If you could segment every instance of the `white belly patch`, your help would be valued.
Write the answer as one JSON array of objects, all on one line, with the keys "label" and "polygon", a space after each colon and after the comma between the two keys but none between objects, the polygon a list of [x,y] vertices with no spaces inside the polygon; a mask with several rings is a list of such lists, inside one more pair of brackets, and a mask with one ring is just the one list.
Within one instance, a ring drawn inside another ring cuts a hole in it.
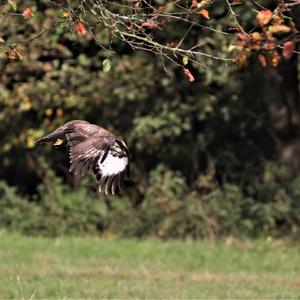
[{"label": "white belly patch", "polygon": [[114,156],[110,153],[112,152],[108,152],[108,154],[103,163],[101,165],[101,157],[98,161],[99,169],[101,171],[101,175],[104,176],[110,176],[118,174],[123,171],[124,171],[128,163],[128,158],[126,157],[118,158],[120,157]]}]

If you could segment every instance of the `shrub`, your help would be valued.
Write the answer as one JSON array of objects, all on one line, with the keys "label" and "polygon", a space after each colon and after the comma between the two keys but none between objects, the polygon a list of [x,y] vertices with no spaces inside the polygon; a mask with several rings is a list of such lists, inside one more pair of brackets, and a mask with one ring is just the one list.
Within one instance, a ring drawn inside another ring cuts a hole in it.
[{"label": "shrub", "polygon": [[0,206],[1,214],[0,225],[9,229],[15,230],[34,235],[38,235],[55,236],[65,234],[97,234],[105,228],[105,217],[106,209],[103,202],[95,200],[83,188],[72,190],[68,187],[62,185],[57,179],[52,191],[46,191],[46,186],[41,186],[39,190],[39,194],[34,197],[40,197],[34,201],[28,198],[19,196],[16,192],[15,188],[9,187],[5,182],[0,182]]},{"label": "shrub", "polygon": [[0,205],[1,213],[0,226],[30,234],[50,235],[55,236],[65,234],[114,234],[133,237],[157,236],[161,238],[213,238],[231,236],[246,236],[255,237],[272,235],[278,237],[288,234],[295,235],[299,233],[300,217],[300,176],[288,182],[282,169],[273,164],[266,164],[263,176],[255,179],[242,190],[239,186],[231,183],[220,184],[215,181],[214,169],[208,170],[206,174],[201,175],[192,189],[188,187],[183,177],[179,172],[171,170],[164,165],[160,165],[150,173],[149,182],[140,187],[143,197],[139,203],[132,202],[130,196],[122,195],[115,197],[99,195],[96,191],[92,191],[83,183],[80,188],[75,188],[62,184],[61,180],[51,170],[46,172],[43,184],[39,186],[38,191],[34,198],[22,197],[17,193],[15,188],[8,186],[4,181],[0,182]]}]

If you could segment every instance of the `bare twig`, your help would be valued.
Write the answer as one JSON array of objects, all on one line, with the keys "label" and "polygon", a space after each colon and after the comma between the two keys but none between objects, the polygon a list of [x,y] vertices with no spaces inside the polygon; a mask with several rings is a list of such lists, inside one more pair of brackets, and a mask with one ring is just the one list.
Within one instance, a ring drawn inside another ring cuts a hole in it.
[{"label": "bare twig", "polygon": [[[231,57],[219,54],[213,49],[217,43],[216,40],[220,34],[230,38],[236,34],[225,31],[222,27],[218,27],[211,21],[206,25],[205,20],[199,15],[199,9],[204,7],[206,10],[215,0],[199,1],[197,7],[193,6],[191,0],[171,0],[162,6],[157,6],[155,1],[147,0],[129,0],[125,1],[103,0],[81,0],[75,4],[72,1],[44,0],[53,6],[67,12],[68,18],[66,23],[73,24],[79,22],[83,23],[90,35],[97,45],[103,49],[107,50],[109,55],[114,51],[110,48],[114,39],[120,40],[127,44],[134,50],[140,50],[151,52],[160,57],[162,61],[169,60],[178,65],[182,66],[182,58],[187,55],[191,63],[203,66],[203,61],[208,58],[214,60],[226,62],[233,61]],[[233,4],[229,0],[225,0],[225,4],[228,8],[228,13],[233,20],[237,31],[246,35],[251,39],[251,37],[241,24],[239,16],[233,9]],[[27,44],[43,35],[48,29],[43,26],[43,30],[35,36],[26,40],[18,41],[9,41],[5,44]],[[97,38],[96,31],[101,25],[101,30],[106,30],[109,34],[109,43],[101,41]],[[182,34],[171,34],[174,40],[168,41],[169,28],[180,25]],[[287,9],[293,6],[300,4],[300,0],[288,0],[283,2]],[[255,0],[250,0],[261,9],[265,9]],[[205,33],[211,33],[210,37]]]},{"label": "bare twig", "polygon": [[43,27],[42,31],[38,34],[31,38],[24,40],[8,41],[4,42],[7,44],[27,44],[31,42],[36,39],[37,39],[47,32],[48,30],[47,28]]}]

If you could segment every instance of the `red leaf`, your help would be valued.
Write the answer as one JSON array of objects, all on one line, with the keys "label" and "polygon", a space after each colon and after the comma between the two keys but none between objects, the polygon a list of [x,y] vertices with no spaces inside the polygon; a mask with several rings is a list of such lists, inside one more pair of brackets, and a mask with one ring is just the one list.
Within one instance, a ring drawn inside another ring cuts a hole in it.
[{"label": "red leaf", "polygon": [[209,12],[205,9],[201,9],[203,10],[200,10],[199,14],[205,18],[207,19],[211,18],[209,16]]},{"label": "red leaf", "polygon": [[75,29],[78,34],[81,35],[85,35],[86,33],[86,29],[85,25],[81,22],[78,22],[76,25]]},{"label": "red leaf", "polygon": [[155,28],[158,27],[159,23],[158,23],[154,21],[147,21],[143,23],[140,25],[143,27],[151,28]]},{"label": "red leaf", "polygon": [[188,78],[190,82],[193,82],[195,80],[194,77],[189,70],[190,69],[184,68],[183,71],[184,69],[184,73]]},{"label": "red leaf", "polygon": [[292,56],[295,49],[295,45],[294,41],[288,41],[284,43],[283,48],[283,57],[287,58],[288,59],[292,57],[290,56]]},{"label": "red leaf", "polygon": [[32,11],[32,7],[28,7],[24,9],[22,13],[22,15],[24,19],[28,19],[32,14],[33,10]]},{"label": "red leaf", "polygon": [[198,4],[197,0],[192,0],[191,8],[192,7],[193,8],[198,6]]},{"label": "red leaf", "polygon": [[266,25],[271,21],[272,17],[272,11],[268,10],[262,10],[258,12],[256,18],[257,23],[262,27]]}]

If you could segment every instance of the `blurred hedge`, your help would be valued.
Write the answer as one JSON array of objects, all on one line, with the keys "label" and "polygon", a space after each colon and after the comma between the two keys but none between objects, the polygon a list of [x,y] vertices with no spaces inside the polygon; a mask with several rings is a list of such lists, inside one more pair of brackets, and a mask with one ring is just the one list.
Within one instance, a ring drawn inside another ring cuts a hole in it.
[{"label": "blurred hedge", "polygon": [[[105,198],[97,195],[96,191],[88,191],[83,187],[73,189],[62,184],[60,179],[56,177],[52,171],[47,171],[45,178],[46,183],[38,187],[38,193],[32,197],[21,197],[13,187],[9,187],[6,183],[0,181],[0,204],[1,214],[0,223],[2,227],[23,232],[27,234],[53,236],[65,234],[73,234],[106,235],[111,234],[134,237],[157,236],[163,238],[207,238],[212,239],[232,235],[239,237],[245,236],[254,237],[269,236],[280,237],[288,235],[295,237],[299,236],[300,214],[300,177],[283,186],[281,182],[285,174],[271,163],[266,169],[263,177],[253,181],[250,192],[246,195],[237,184],[225,183],[222,188],[213,178],[213,172],[199,177],[192,192],[187,186],[183,177],[177,172],[172,171],[161,165],[151,172],[149,185],[144,192],[144,197],[141,204],[136,206],[127,195]],[[272,168],[274,173],[269,173]]]},{"label": "blurred hedge", "polygon": [[[192,83],[188,82],[181,69],[167,62],[165,72],[159,59],[147,53],[133,52],[123,44],[115,42],[114,47],[118,52],[111,59],[111,72],[104,73],[102,69],[103,60],[107,58],[107,53],[98,47],[92,37],[80,37],[59,26],[54,26],[56,11],[41,1],[26,1],[26,5],[34,5],[37,9],[35,16],[22,24],[2,22],[0,28],[4,38],[22,39],[28,38],[46,24],[52,30],[27,44],[18,45],[18,49],[24,52],[24,59],[20,61],[10,61],[1,52],[0,113],[0,132],[1,138],[0,161],[0,204],[1,208],[0,225],[32,234],[55,235],[69,233],[107,234],[111,232],[131,236],[157,235],[164,238],[173,237],[212,237],[226,235],[297,234],[299,229],[299,178],[295,175],[292,180],[289,172],[279,162],[280,151],[278,140],[285,145],[299,137],[277,124],[288,124],[285,114],[275,125],[271,112],[280,110],[291,104],[284,102],[285,94],[293,91],[284,86],[285,71],[297,67],[297,58],[282,63],[282,68],[262,68],[253,56],[245,66],[227,65],[214,61],[205,61],[207,68],[190,66],[197,79]],[[93,175],[81,182],[68,173],[68,155],[62,151],[48,147],[34,147],[34,140],[70,119],[83,119],[104,126],[125,139],[131,151],[132,178],[121,196],[107,198],[95,192]],[[195,39],[210,39],[221,49],[228,47],[229,41],[217,33],[195,32]],[[224,22],[222,17],[224,6],[220,5],[210,13],[219,17],[216,22]],[[239,12],[250,25],[252,9],[248,8]],[[108,42],[107,32],[98,32],[97,38]],[[298,82],[294,80],[292,88],[297,89]]]}]

